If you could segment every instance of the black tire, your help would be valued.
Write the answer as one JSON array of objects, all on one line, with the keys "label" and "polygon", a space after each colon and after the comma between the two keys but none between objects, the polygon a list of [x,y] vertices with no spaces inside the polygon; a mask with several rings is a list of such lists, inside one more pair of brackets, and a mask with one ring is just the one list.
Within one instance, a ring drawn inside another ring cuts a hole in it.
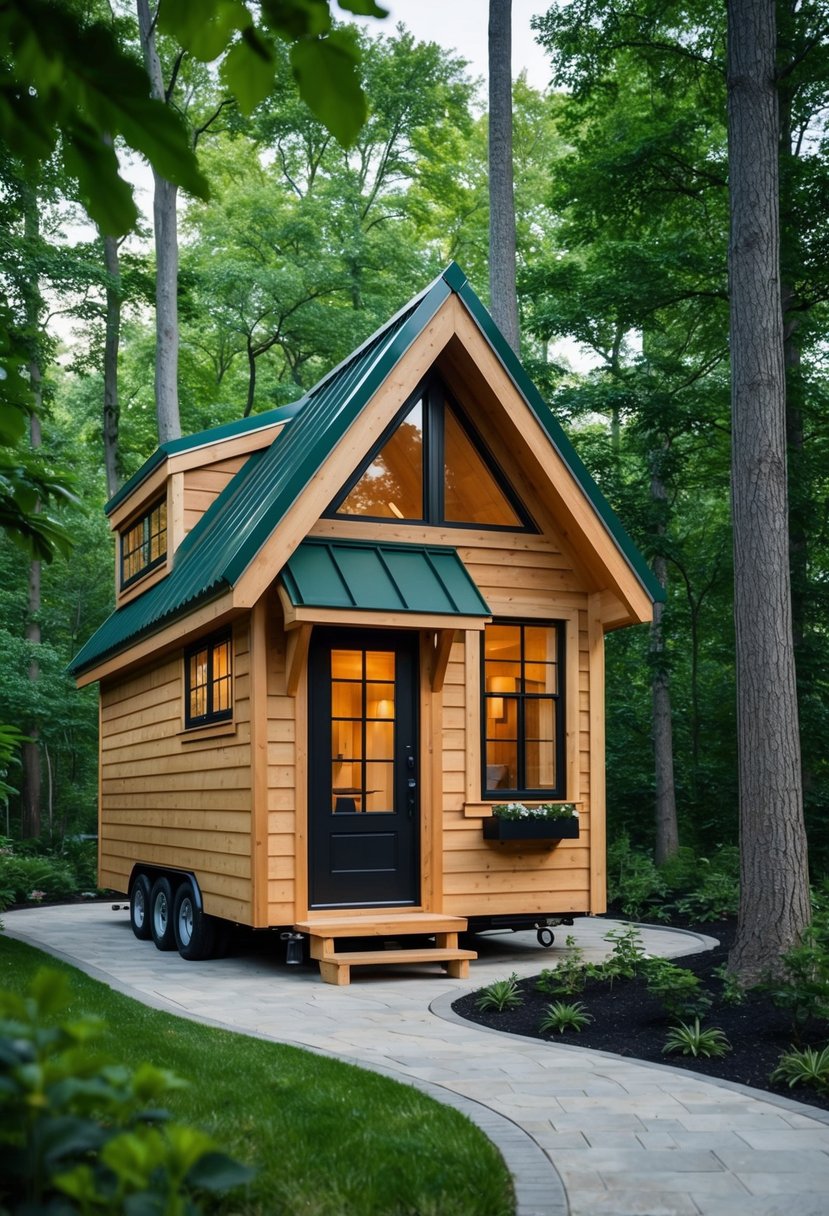
[{"label": "black tire", "polygon": [[173,921],[176,945],[182,958],[192,961],[204,960],[213,957],[216,942],[215,921],[200,908],[191,882],[186,879],[177,890],[174,905]]},{"label": "black tire", "polygon": [[135,937],[140,940],[149,940],[151,936],[150,911],[151,884],[149,878],[141,872],[136,878],[130,893],[130,923]]},{"label": "black tire", "polygon": [[174,927],[173,906],[174,902],[171,884],[166,877],[161,876],[155,882],[152,888],[150,898],[150,922],[152,938],[155,945],[159,950],[166,951],[174,950],[176,946]]}]

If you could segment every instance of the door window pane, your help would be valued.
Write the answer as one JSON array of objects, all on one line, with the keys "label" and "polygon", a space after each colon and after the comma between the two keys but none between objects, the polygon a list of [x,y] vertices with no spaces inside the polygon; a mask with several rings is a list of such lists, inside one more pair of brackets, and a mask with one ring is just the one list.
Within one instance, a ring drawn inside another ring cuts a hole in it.
[{"label": "door window pane", "polygon": [[370,760],[392,760],[394,743],[394,724],[390,722],[383,722],[371,721],[366,724],[366,757]]},{"label": "door window pane", "polygon": [[331,688],[332,702],[332,716],[346,718],[362,718],[362,698],[363,688],[361,683],[353,682],[334,681]]},{"label": "door window pane", "polygon": [[345,650],[332,650],[331,655],[331,674],[333,679],[362,679],[363,674],[362,665],[363,655],[361,651]]},{"label": "door window pane", "polygon": [[358,760],[362,759],[363,750],[362,745],[363,738],[362,723],[358,721],[344,721],[334,719],[332,723],[331,737],[332,757],[336,760]]},{"label": "door window pane", "polygon": [[395,689],[393,684],[369,683],[366,688],[366,717],[370,719],[393,719],[395,711]]},{"label": "door window pane", "polygon": [[391,651],[365,651],[365,675],[367,680],[393,681],[395,677],[395,654]]},{"label": "door window pane", "polygon": [[372,762],[366,764],[366,810],[370,812],[391,812],[395,810],[393,790],[394,766],[392,761],[386,762]]}]

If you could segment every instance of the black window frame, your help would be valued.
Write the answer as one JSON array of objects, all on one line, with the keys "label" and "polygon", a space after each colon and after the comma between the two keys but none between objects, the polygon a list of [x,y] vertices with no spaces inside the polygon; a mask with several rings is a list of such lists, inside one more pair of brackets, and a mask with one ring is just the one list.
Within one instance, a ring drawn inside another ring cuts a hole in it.
[{"label": "black window frame", "polygon": [[[564,800],[567,796],[566,748],[566,668],[565,621],[552,619],[494,618],[490,624],[521,627],[521,668],[523,681],[524,657],[524,628],[554,628],[556,636],[557,693],[527,693],[522,690],[511,693],[495,692],[490,694],[486,689],[486,625],[481,634],[480,653],[480,689],[481,790],[483,801],[504,802],[527,799],[533,801]],[[519,781],[515,788],[489,788],[487,781],[487,702],[492,696],[517,701],[516,728],[518,746],[517,767]],[[520,782],[526,771],[525,705],[527,701],[552,698],[555,702],[554,714],[555,728],[555,770],[557,781],[554,787],[528,788]]]},{"label": "black window frame", "polygon": [[[168,537],[167,500],[165,494],[153,501],[143,513],[126,526],[119,530],[120,588],[123,591],[166,562],[168,553]],[[134,573],[125,578],[125,562],[133,553],[145,548],[150,553],[153,535],[152,528],[152,516],[163,507],[165,511],[165,516],[163,533],[165,542],[163,551],[158,557],[147,561]],[[134,551],[125,555],[124,543],[128,536],[141,526],[143,530],[143,537]]]},{"label": "black window frame", "polygon": [[[539,529],[516,493],[497,460],[477,432],[463,409],[440,377],[430,375],[411,395],[386,428],[366,459],[359,464],[349,480],[322,515],[326,518],[368,520],[399,525],[432,526],[507,532],[539,534]],[[342,513],[340,508],[397,428],[402,423],[419,400],[423,403],[423,492],[422,513],[419,519],[391,519],[387,516],[355,515]],[[499,489],[520,521],[518,525],[455,521],[444,519],[444,434],[443,413],[446,403],[450,406],[463,432],[496,481]]]},{"label": "black window frame", "polygon": [[[184,671],[184,716],[185,728],[189,729],[232,721],[234,704],[233,685],[233,642],[231,630],[223,630],[198,641],[185,649],[183,657]],[[194,687],[191,683],[191,658],[205,649],[207,653],[206,702],[207,709],[203,715],[192,715],[191,710],[191,697]],[[227,709],[213,710],[213,701],[215,680],[213,670],[216,649],[226,643],[228,647],[228,677],[230,688],[229,705]]]}]

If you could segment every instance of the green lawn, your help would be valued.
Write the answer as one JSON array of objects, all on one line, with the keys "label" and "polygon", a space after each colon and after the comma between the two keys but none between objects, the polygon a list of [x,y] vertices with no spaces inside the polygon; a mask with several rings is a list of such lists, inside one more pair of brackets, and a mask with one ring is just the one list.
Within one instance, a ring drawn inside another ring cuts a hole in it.
[{"label": "green lawn", "polygon": [[133,1067],[144,1060],[173,1071],[190,1083],[187,1089],[171,1093],[165,1105],[180,1119],[204,1128],[227,1153],[259,1169],[247,1206],[234,1202],[231,1211],[266,1216],[497,1216],[509,1216],[515,1209],[509,1176],[498,1153],[478,1129],[463,1116],[410,1088],[364,1070],[295,1049],[200,1025],[147,1008],[49,956],[0,934],[0,987],[23,992],[36,971],[45,965],[70,974],[73,996],[70,1017],[92,1014],[105,1018],[108,1028],[101,1046],[114,1058]]}]

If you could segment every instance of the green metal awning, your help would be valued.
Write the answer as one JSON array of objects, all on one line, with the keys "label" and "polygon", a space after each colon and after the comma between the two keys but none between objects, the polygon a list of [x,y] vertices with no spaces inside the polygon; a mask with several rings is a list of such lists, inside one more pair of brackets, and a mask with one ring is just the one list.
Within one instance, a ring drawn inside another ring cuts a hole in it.
[{"label": "green metal awning", "polygon": [[491,612],[454,548],[448,547],[306,539],[296,550],[281,573],[284,587],[294,607],[333,608],[392,613],[413,613],[445,616],[490,617]]}]

